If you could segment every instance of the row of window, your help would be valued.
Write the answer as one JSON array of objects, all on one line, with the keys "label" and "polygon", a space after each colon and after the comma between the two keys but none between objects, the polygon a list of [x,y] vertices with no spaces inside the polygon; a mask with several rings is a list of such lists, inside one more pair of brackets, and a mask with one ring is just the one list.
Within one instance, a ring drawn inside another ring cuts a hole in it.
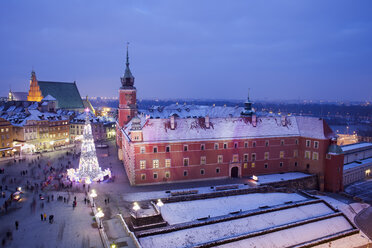
[{"label": "row of window", "polygon": [[[5,147],[5,143],[3,141],[2,146],[3,147]],[[7,147],[11,146],[10,145],[10,143],[7,143]]]},{"label": "row of window", "polygon": [[[165,178],[169,179],[171,176],[171,175],[169,171],[166,171],[165,174]],[[153,178],[156,179],[158,178],[158,172],[153,172]],[[200,169],[200,175],[205,175],[205,169]],[[141,180],[146,180],[146,174],[141,174]],[[188,171],[186,170],[183,171],[183,176],[188,176]],[[218,166],[216,169],[216,174],[218,174],[220,173],[220,169]],[[279,165],[279,167],[283,167],[284,166],[284,162],[280,162]],[[269,164],[265,163],[264,166],[265,169],[267,169]],[[244,168],[248,168],[248,163],[245,163],[244,166]],[[252,168],[255,168],[255,163],[253,163],[251,164]],[[294,166],[297,167],[298,165],[297,161],[296,163],[295,161]],[[307,168],[309,168],[309,165],[307,165]],[[156,168],[158,168],[157,166]]]},{"label": "row of window", "polygon": [[[171,173],[168,171],[166,171],[164,175],[166,179],[172,178],[171,177]],[[153,179],[158,179],[158,172],[154,172],[153,175]],[[200,175],[205,175],[205,169],[200,169]],[[146,180],[146,174],[141,174],[141,180]],[[183,171],[183,175],[184,177],[188,176],[188,171],[186,170]],[[220,168],[217,167],[216,170],[216,174],[219,174],[220,172]]]},{"label": "row of window", "polygon": [[[158,159],[154,159],[153,161],[152,159],[152,168],[159,168],[160,163]],[[140,160],[140,169],[146,169],[146,160]],[[171,167],[171,159],[165,159],[165,168],[167,168]],[[223,161],[223,155],[218,155],[217,158],[217,163],[222,165]],[[200,159],[200,164],[205,166],[206,162],[206,156],[201,156]],[[319,155],[316,151],[312,153],[312,158],[313,160],[317,160],[319,159]],[[189,158],[183,158],[183,165],[185,166],[189,166]],[[310,156],[311,152],[309,151],[305,151],[305,158],[310,160]],[[231,162],[239,162],[239,158],[238,155],[233,155],[233,161]],[[251,160],[252,162],[256,161],[256,154],[252,152],[251,156]],[[245,164],[249,161],[248,158],[248,154],[244,154],[244,160]],[[264,160],[269,160],[269,154],[267,151],[265,154]],[[280,157],[278,158],[284,158],[284,151],[280,151]],[[296,150],[294,154],[295,158],[298,155],[297,150]],[[254,167],[254,162],[253,165],[252,167]]]},{"label": "row of window", "polygon": [[9,134],[5,134],[7,135],[1,135],[1,139],[4,140],[5,139],[9,139],[10,138]]},{"label": "row of window", "polygon": [[[318,149],[319,145],[319,142],[318,141],[314,141],[314,148],[317,149]],[[306,147],[311,147],[311,140],[306,140]],[[214,149],[217,150],[219,149],[219,143],[215,143],[214,145]],[[188,145],[184,145],[183,147],[183,151],[187,151],[189,150]],[[145,147],[140,147],[140,153],[145,153]],[[153,153],[158,153],[158,147],[153,147]],[[228,148],[228,144],[227,143],[223,143],[223,149],[227,149]],[[205,150],[205,144],[201,144],[200,146],[200,150]],[[170,152],[170,146],[166,146],[165,152]],[[256,141],[252,142],[252,147],[256,147]],[[265,141],[265,146],[269,147],[269,141]],[[244,145],[245,148],[248,148],[248,142],[245,142]],[[234,148],[238,148],[238,143],[234,143]],[[281,140],[281,145],[284,145],[284,140]],[[295,143],[297,146],[298,142],[298,141],[297,138]]]},{"label": "row of window", "polygon": [[4,131],[7,132],[9,131],[9,128],[4,128],[6,129],[2,128],[1,129],[2,134]]}]

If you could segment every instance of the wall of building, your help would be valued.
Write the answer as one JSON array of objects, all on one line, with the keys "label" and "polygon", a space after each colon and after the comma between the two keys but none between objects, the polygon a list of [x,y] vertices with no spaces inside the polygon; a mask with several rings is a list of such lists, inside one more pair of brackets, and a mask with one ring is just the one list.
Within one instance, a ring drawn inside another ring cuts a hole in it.
[{"label": "wall of building", "polygon": [[372,149],[367,149],[369,150],[365,150],[357,151],[352,153],[348,153],[344,155],[344,164],[350,163],[358,160],[362,160],[367,158],[372,157]]},{"label": "wall of building", "polygon": [[0,118],[0,157],[12,156],[13,154],[13,128],[10,122],[2,118]]},{"label": "wall of building", "polygon": [[[324,182],[325,155],[329,144],[329,140],[320,140],[297,137],[284,137],[282,138],[267,138],[248,140],[226,140],[199,142],[186,142],[162,143],[144,144],[140,142],[129,142],[126,138],[122,149],[125,167],[133,173],[134,172],[133,184],[144,184],[159,183],[173,181],[197,180],[228,177],[232,176],[232,167],[238,167],[238,177],[248,177],[254,175],[268,174],[292,171],[299,171],[319,175]],[[307,150],[310,157],[304,158]],[[184,164],[187,159],[189,164]],[[219,156],[223,157],[219,162]],[[132,149],[133,154],[129,154]],[[218,149],[215,148],[218,143]]]},{"label": "wall of building", "polygon": [[355,182],[371,178],[372,174],[372,160],[371,162],[363,164],[357,167],[352,168],[344,171],[343,174],[343,178],[344,186],[346,186]]}]

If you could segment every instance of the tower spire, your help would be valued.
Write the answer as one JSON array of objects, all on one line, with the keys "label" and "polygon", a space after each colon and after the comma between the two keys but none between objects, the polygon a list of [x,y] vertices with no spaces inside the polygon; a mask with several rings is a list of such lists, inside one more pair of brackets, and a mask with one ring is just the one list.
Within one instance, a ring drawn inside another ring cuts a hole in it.
[{"label": "tower spire", "polygon": [[126,47],[126,66],[124,74],[122,78],[121,77],[122,88],[133,88],[134,86],[134,78],[129,67],[129,42],[127,42]]},{"label": "tower spire", "polygon": [[126,54],[126,66],[129,67],[129,54],[128,50],[129,46],[129,42],[127,42],[126,49],[127,47],[126,51],[127,49]]}]

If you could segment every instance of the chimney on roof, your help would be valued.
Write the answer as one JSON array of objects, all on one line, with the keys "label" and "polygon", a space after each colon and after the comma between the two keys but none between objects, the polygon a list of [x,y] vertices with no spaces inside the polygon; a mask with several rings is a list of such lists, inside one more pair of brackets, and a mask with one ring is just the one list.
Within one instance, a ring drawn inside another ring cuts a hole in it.
[{"label": "chimney on roof", "polygon": [[286,126],[287,122],[287,120],[286,115],[281,115],[281,120],[282,126]]},{"label": "chimney on roof", "polygon": [[171,130],[174,130],[175,128],[175,117],[173,114],[170,119]]},{"label": "chimney on roof", "polygon": [[252,117],[252,123],[253,127],[256,127],[257,125],[257,118],[256,114],[253,114]]},{"label": "chimney on roof", "polygon": [[205,117],[205,126],[208,130],[210,127],[210,119],[208,115],[206,116]]}]

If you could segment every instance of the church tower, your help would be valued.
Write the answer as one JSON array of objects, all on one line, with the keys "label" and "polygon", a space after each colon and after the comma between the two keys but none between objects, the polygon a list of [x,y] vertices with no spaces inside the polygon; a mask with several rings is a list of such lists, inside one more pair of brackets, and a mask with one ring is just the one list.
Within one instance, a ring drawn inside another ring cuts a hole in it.
[{"label": "church tower", "polygon": [[35,72],[33,71],[32,70],[30,84],[30,89],[27,97],[27,101],[35,101],[40,102],[43,98],[42,94],[37,81]]},{"label": "church tower", "polygon": [[129,66],[128,43],[127,45],[126,66],[124,75],[121,78],[121,83],[122,85],[119,90],[119,98],[118,119],[118,123],[121,128],[126,124],[137,114],[136,93],[136,89],[134,86],[134,78],[130,70]]},{"label": "church tower", "polygon": [[244,104],[244,109],[241,113],[241,116],[247,117],[248,116],[252,116],[254,113],[254,109],[252,107],[252,102],[250,100],[249,93],[249,89],[248,92],[248,97],[245,103]]}]

